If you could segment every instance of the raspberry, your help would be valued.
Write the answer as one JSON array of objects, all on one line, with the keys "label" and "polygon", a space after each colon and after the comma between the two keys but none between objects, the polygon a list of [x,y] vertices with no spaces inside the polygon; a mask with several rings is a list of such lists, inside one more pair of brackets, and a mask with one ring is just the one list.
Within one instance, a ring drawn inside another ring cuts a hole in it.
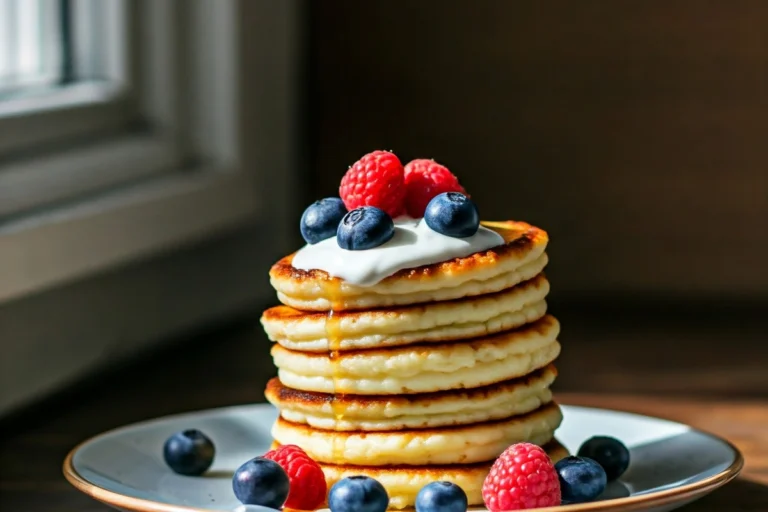
[{"label": "raspberry", "polygon": [[319,465],[313,460],[300,448],[294,445],[284,445],[266,453],[263,457],[277,462],[287,473],[290,481],[290,490],[284,507],[300,510],[314,510],[324,503],[326,499],[327,486],[324,474]]},{"label": "raspberry", "polygon": [[444,166],[432,160],[424,159],[416,159],[407,164],[404,169],[406,194],[405,204],[408,214],[415,218],[423,217],[426,208],[431,199],[444,192],[456,192],[465,193],[464,189],[459,183],[458,179]]},{"label": "raspberry", "polygon": [[339,194],[346,207],[350,211],[361,206],[376,206],[394,218],[404,213],[405,188],[403,167],[397,156],[390,152],[378,150],[364,156],[349,169],[342,179]]},{"label": "raspberry", "polygon": [[482,489],[483,500],[490,512],[499,512],[561,505],[560,487],[558,475],[549,457],[543,449],[531,443],[519,443],[511,446],[496,460],[484,482]]}]

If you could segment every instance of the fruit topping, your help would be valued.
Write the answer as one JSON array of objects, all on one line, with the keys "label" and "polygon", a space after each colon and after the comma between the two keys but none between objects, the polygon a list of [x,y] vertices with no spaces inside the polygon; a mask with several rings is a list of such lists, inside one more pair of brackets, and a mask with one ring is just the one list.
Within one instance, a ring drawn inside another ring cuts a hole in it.
[{"label": "fruit topping", "polygon": [[390,152],[378,150],[368,154],[352,165],[342,179],[339,194],[349,211],[362,206],[373,206],[383,210],[393,218],[404,214],[405,199],[404,172],[403,166],[397,156]]},{"label": "fruit topping", "polygon": [[349,250],[366,250],[382,245],[393,237],[395,228],[392,218],[384,211],[376,207],[370,206],[362,206],[347,213],[340,222],[337,232],[337,243],[341,248]]},{"label": "fruit topping", "polygon": [[282,507],[289,495],[289,478],[285,470],[276,462],[260,456],[246,462],[237,469],[232,480],[234,494],[241,503],[248,505],[259,505],[278,509]]},{"label": "fruit topping", "polygon": [[406,191],[405,205],[408,215],[414,218],[423,217],[427,206],[434,197],[445,192],[456,192],[465,193],[464,189],[459,183],[458,179],[444,166],[430,159],[418,159],[412,161],[405,166],[404,173],[404,180]]},{"label": "fruit topping", "polygon": [[351,476],[341,480],[332,487],[329,494],[328,502],[331,512],[384,512],[388,509],[389,498],[385,489],[377,480],[364,476]]},{"label": "fruit topping", "polygon": [[188,476],[199,476],[209,469],[213,462],[215,454],[215,448],[213,442],[203,433],[196,429],[188,429],[173,435],[164,443],[163,454],[166,464],[176,473]]},{"label": "fruit topping", "polygon": [[606,473],[600,465],[592,459],[581,457],[569,456],[559,461],[555,467],[558,474],[561,491],[561,498],[564,503],[582,503],[594,500],[604,491],[607,483]]},{"label": "fruit topping", "polygon": [[630,453],[626,446],[620,441],[614,438],[606,436],[596,436],[587,440],[578,450],[578,456],[590,458],[600,464],[605,471],[608,481],[614,480],[620,477],[628,468],[630,461]]},{"label": "fruit topping", "polygon": [[464,238],[472,236],[478,231],[480,219],[477,207],[473,201],[463,194],[456,192],[447,192],[438,195],[430,201],[424,214],[424,220],[431,229],[439,233],[456,238]]},{"label": "fruit topping", "polygon": [[314,244],[331,237],[335,236],[340,222],[347,210],[343,202],[340,198],[329,197],[317,201],[306,208],[301,218],[300,225],[300,230],[303,237],[307,243]]},{"label": "fruit topping", "polygon": [[502,512],[560,505],[560,485],[557,473],[547,453],[539,446],[528,443],[519,443],[511,446],[495,461],[482,487],[482,493],[485,504],[490,512]]},{"label": "fruit topping", "polygon": [[285,471],[288,476],[290,484],[290,491],[284,506],[288,508],[300,510],[314,510],[326,501],[327,486],[324,474],[320,466],[299,447],[292,445],[286,445],[265,453],[264,458],[277,462]]},{"label": "fruit topping", "polygon": [[415,501],[415,508],[416,512],[467,512],[468,500],[466,493],[457,485],[451,482],[443,481],[433,482],[423,487],[419,492]]}]

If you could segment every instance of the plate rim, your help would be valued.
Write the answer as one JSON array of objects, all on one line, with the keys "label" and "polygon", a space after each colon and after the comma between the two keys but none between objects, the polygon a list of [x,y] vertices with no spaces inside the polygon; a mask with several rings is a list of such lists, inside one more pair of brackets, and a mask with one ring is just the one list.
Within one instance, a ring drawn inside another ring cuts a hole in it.
[{"label": "plate rim", "polygon": [[[725,438],[680,422],[654,416],[645,415],[623,410],[581,406],[574,404],[560,404],[585,410],[615,412],[633,416],[670,422],[685,426],[696,432],[703,434],[729,447],[734,452],[734,460],[729,466],[718,473],[701,480],[673,488],[641,495],[618,498],[599,502],[565,505],[535,509],[541,512],[574,512],[624,510],[629,511],[668,504],[699,496],[714,490],[728,483],[739,475],[744,465],[744,456],[738,448]],[[86,445],[123,430],[127,430],[146,423],[171,419],[201,412],[210,413],[232,409],[262,405],[269,407],[269,404],[244,404],[234,406],[215,408],[170,415],[137,422],[111,429],[82,441],[70,450],[63,462],[62,469],[63,475],[68,482],[79,491],[98,501],[114,507],[135,512],[221,512],[217,510],[198,508],[169,504],[126,495],[100,487],[81,476],[74,467],[73,458],[78,451]]]}]

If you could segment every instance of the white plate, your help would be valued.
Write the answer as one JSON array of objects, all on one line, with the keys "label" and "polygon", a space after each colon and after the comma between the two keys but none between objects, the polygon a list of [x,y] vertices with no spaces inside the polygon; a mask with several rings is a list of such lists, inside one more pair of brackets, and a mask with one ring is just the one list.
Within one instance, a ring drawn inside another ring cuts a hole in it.
[{"label": "white plate", "polygon": [[[277,412],[269,405],[251,405],[205,411],[169,417],[128,426],[98,436],[73,449],[64,463],[65,477],[78,489],[98,500],[122,510],[157,512],[191,512],[232,511],[239,506],[231,488],[231,474],[241,463],[268,450],[271,442],[270,429]],[[631,450],[631,466],[620,481],[610,484],[601,502],[544,509],[558,512],[638,510],[663,511],[675,509],[700,497],[725,484],[737,475],[743,464],[742,456],[730,443],[682,424],[633,414],[563,405],[564,422],[557,432],[558,438],[573,454],[583,441],[594,435],[611,435],[624,441]],[[216,459],[210,471],[204,477],[185,477],[173,474],[162,461],[162,445],[171,434],[188,428],[198,428],[210,436],[217,447]]]}]

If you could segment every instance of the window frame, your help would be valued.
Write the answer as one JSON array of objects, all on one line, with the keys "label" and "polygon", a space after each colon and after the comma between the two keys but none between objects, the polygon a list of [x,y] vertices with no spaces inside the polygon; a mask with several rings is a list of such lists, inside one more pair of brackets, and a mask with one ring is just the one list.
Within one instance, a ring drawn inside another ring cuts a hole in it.
[{"label": "window frame", "polygon": [[[127,65],[131,94],[119,87],[100,102],[88,99],[45,111],[36,119],[15,118],[12,122],[42,127],[68,123],[73,116],[93,115],[89,125],[105,135],[99,140],[52,148],[0,164],[0,191],[22,214],[6,218],[0,225],[0,302],[16,299],[182,244],[188,244],[236,226],[258,222],[267,207],[277,222],[277,234],[293,207],[287,193],[292,181],[295,147],[293,120],[284,118],[295,113],[296,93],[294,62],[299,43],[295,20],[298,9],[294,1],[248,7],[257,12],[267,30],[253,41],[240,17],[241,3],[215,0],[109,0],[113,2],[129,1],[133,22],[138,23],[140,45]],[[94,169],[108,169],[98,183],[86,183]],[[47,196],[42,192],[51,181],[62,185]],[[290,237],[279,235],[275,245],[285,244]],[[248,98],[241,93],[248,86]],[[8,129],[0,124],[0,134]],[[256,81],[253,69],[259,69]]]},{"label": "window frame", "polygon": [[21,90],[0,102],[0,156],[31,149],[37,150],[49,143],[65,140],[76,140],[84,137],[122,129],[137,119],[136,98],[142,94],[136,83],[141,75],[140,62],[141,42],[137,40],[130,41],[128,36],[141,20],[142,10],[148,13],[146,8],[127,0],[70,0],[72,27],[71,41],[73,58],[66,77],[60,77],[62,84],[51,83]]}]

